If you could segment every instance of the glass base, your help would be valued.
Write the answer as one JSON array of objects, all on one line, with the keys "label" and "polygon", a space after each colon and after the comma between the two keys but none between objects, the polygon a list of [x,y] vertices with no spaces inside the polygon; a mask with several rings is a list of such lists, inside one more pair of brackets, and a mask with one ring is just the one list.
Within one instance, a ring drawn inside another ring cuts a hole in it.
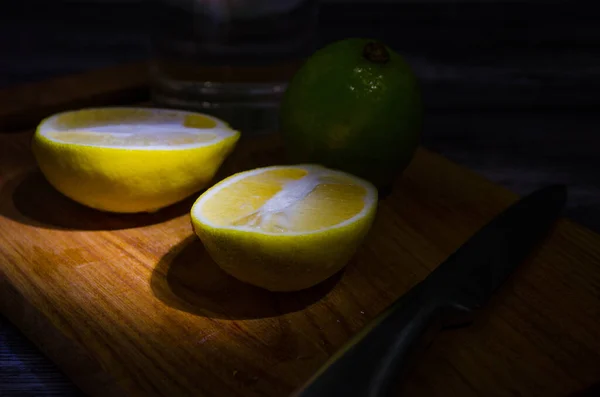
[{"label": "glass base", "polygon": [[178,81],[164,78],[155,78],[152,90],[152,100],[156,105],[161,107],[182,109],[206,113],[222,119],[241,132],[256,134],[277,132],[278,126],[278,121],[281,98],[287,87],[287,82],[235,83],[226,83]]}]

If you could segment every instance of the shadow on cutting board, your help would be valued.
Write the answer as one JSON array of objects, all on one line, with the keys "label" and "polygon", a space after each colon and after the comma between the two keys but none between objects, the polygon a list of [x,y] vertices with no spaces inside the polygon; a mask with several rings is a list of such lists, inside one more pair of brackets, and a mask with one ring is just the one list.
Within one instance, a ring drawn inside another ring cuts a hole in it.
[{"label": "shadow on cutting board", "polygon": [[341,278],[342,271],[314,287],[302,291],[281,293],[271,292],[242,282],[228,275],[212,260],[199,239],[194,235],[187,238],[169,251],[159,262],[152,273],[151,286],[155,296],[168,306],[197,315],[211,318],[244,319],[275,317],[283,314],[301,310],[320,300],[330,292]]},{"label": "shadow on cutting board", "polygon": [[[38,169],[19,176],[5,183],[0,192],[2,203],[0,207],[0,214],[16,221],[39,227],[54,229],[85,230],[114,230],[131,228],[160,223],[187,213],[198,195],[194,195],[183,201],[152,214],[118,214],[99,211],[82,205],[64,196],[50,185]],[[12,204],[7,202],[7,197],[11,197]]]}]

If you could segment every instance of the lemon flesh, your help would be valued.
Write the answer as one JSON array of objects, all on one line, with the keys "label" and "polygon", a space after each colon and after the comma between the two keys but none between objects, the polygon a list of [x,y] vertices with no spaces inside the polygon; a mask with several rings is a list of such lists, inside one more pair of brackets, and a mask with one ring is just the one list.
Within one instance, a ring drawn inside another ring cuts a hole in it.
[{"label": "lemon flesh", "polygon": [[50,184],[67,197],[86,206],[103,211],[122,213],[153,212],[182,200],[205,187],[237,143],[240,134],[219,119],[198,113],[161,109],[139,108],[94,108],[56,114],[42,121],[35,132],[32,143],[32,149],[40,169]]},{"label": "lemon flesh", "polygon": [[346,173],[315,165],[265,167],[236,174],[220,182],[202,194],[191,209],[192,223],[195,231],[216,263],[226,272],[241,281],[274,291],[289,291],[305,289],[321,282],[339,271],[347,264],[370,229],[377,207],[377,191],[371,183]]}]

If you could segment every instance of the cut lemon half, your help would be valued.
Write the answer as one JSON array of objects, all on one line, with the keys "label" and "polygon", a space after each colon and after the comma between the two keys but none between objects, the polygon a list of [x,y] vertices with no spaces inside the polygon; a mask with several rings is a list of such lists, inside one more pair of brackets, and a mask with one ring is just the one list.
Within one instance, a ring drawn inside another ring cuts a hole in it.
[{"label": "cut lemon half", "polygon": [[213,259],[223,270],[241,281],[273,291],[292,291],[310,287],[328,278],[340,270],[348,263],[370,228],[377,209],[377,190],[371,183],[346,173],[315,165],[265,167],[239,173],[225,179],[212,187],[200,196],[191,209],[192,224],[196,233]]},{"label": "cut lemon half", "polygon": [[42,172],[51,185],[64,195],[86,206],[105,211],[123,213],[152,212],[175,203],[204,188],[214,176],[219,167],[235,146],[241,134],[223,121],[207,115],[197,113],[163,109],[141,108],[92,108],[56,114],[42,121],[34,134],[32,145],[33,153]]}]

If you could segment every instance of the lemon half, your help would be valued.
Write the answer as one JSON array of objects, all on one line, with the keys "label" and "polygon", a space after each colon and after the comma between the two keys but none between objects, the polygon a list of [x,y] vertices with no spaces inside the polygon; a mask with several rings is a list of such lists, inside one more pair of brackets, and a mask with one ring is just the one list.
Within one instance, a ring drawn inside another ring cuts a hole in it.
[{"label": "lemon half", "polygon": [[222,163],[236,145],[240,134],[223,121],[207,115],[185,111],[145,108],[93,108],[56,114],[42,121],[34,134],[32,145],[33,153],[42,172],[51,185],[66,196],[86,206],[105,211],[123,213],[152,212],[175,203],[204,188],[213,177]]},{"label": "lemon half", "polygon": [[191,216],[194,229],[213,259],[223,270],[241,281],[274,291],[289,291],[307,288],[328,278],[340,270],[347,264],[370,229],[377,207],[377,190],[371,183],[350,174],[314,165],[268,167],[242,172],[225,179],[212,187],[200,196],[192,207]]}]

